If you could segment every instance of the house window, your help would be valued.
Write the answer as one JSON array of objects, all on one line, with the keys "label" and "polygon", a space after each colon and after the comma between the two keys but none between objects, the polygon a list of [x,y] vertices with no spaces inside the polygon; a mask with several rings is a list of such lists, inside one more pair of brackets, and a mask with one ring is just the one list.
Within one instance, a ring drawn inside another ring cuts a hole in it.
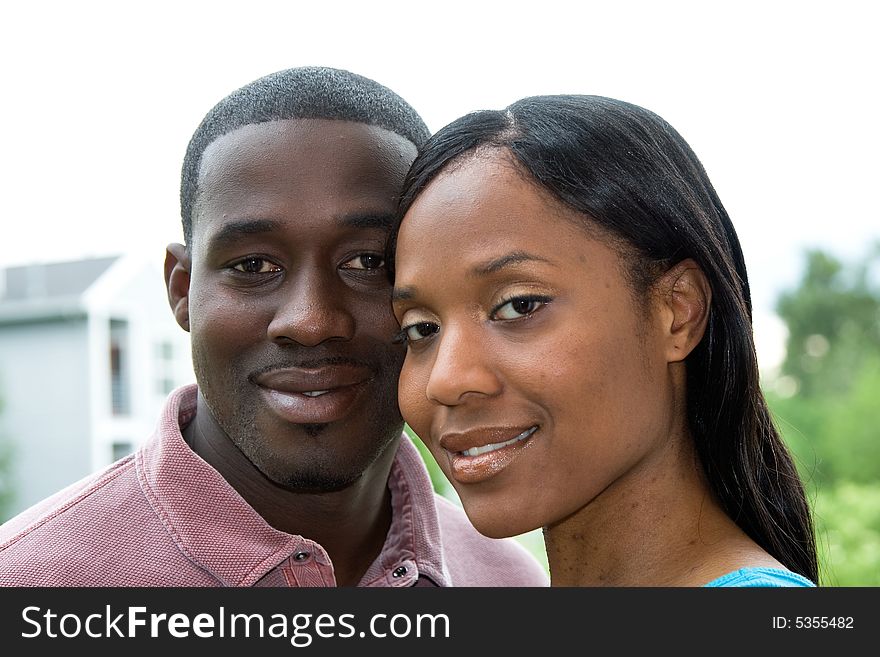
[{"label": "house window", "polygon": [[112,442],[112,461],[116,461],[134,452],[132,443],[128,441],[123,441],[121,440]]},{"label": "house window", "polygon": [[175,383],[172,378],[162,377],[157,381],[157,390],[160,395],[164,396],[169,394],[176,388]]},{"label": "house window", "polygon": [[124,320],[110,319],[110,355],[111,393],[112,411],[114,415],[128,415],[131,411],[131,403],[129,365],[128,322]]},{"label": "house window", "polygon": [[162,361],[173,361],[174,355],[174,351],[173,344],[169,341],[164,341],[157,344],[157,349],[156,349],[158,358]]},{"label": "house window", "polygon": [[168,394],[173,391],[176,386],[174,375],[174,345],[169,341],[164,341],[156,344],[156,370],[157,374],[156,387],[158,393],[163,396]]}]

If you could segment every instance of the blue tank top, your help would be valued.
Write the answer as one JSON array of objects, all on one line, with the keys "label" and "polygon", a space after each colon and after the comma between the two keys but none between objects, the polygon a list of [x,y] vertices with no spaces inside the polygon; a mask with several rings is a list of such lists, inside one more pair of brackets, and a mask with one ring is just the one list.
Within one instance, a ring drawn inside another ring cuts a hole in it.
[{"label": "blue tank top", "polygon": [[816,587],[815,583],[796,573],[785,569],[761,567],[743,568],[726,574],[704,585],[708,587]]}]

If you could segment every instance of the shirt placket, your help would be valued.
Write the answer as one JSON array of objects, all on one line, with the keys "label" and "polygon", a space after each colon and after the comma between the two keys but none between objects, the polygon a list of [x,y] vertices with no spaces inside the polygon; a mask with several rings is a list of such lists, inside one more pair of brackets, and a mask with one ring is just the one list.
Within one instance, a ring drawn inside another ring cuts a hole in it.
[{"label": "shirt placket", "polygon": [[310,541],[305,541],[297,546],[293,553],[280,568],[289,587],[336,587],[335,575],[331,563],[327,554],[319,545]]}]

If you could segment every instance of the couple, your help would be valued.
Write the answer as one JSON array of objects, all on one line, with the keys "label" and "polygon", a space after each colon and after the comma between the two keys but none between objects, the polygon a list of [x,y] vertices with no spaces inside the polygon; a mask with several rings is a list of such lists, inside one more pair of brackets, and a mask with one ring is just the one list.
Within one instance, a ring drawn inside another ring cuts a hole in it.
[{"label": "couple", "polygon": [[[172,392],[155,434],[137,453],[43,501],[0,527],[0,585],[56,586],[544,586],[544,570],[510,537],[543,526],[553,585],[599,586],[809,586],[818,576],[810,515],[796,471],[772,424],[758,385],[746,274],[735,232],[696,157],[676,132],[655,114],[619,101],[582,95],[524,99],[500,112],[478,112],[457,120],[432,137],[415,111],[388,88],[347,71],[301,67],[266,76],[227,96],[207,115],[192,138],[184,160],[181,199],[185,243],[168,246],[166,285],[175,319],[191,336],[196,385]],[[416,449],[401,433],[404,418],[425,442],[456,489],[467,514],[434,493]]]}]

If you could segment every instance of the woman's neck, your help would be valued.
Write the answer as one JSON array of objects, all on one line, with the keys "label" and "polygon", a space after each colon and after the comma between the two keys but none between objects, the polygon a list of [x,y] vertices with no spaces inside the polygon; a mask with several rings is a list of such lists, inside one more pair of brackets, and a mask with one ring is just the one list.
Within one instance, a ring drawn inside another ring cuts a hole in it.
[{"label": "woman's neck", "polygon": [[747,565],[781,566],[754,542],[721,510],[711,492],[692,449],[670,445],[634,467],[576,513],[544,529],[552,586],[699,586],[718,576]]}]

